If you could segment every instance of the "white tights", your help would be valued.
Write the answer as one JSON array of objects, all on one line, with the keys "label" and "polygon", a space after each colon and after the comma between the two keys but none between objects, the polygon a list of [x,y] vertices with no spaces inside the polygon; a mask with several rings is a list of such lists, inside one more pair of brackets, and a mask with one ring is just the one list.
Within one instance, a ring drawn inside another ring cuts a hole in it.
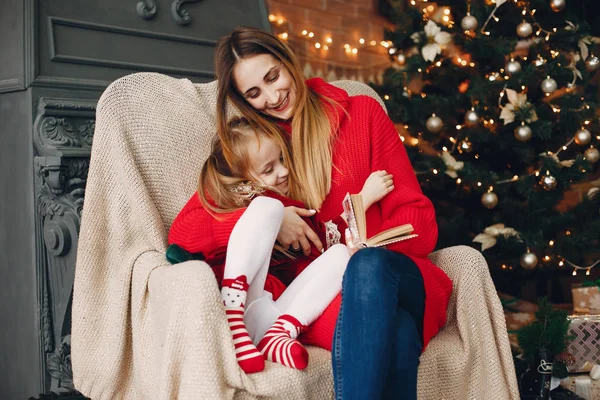
[{"label": "white tights", "polygon": [[350,256],[345,245],[338,244],[331,247],[309,265],[287,288],[277,301],[273,301],[271,293],[265,291],[264,288],[274,244],[282,222],[284,207],[280,201],[267,197],[257,197],[251,203],[234,227],[228,245],[224,275],[224,279],[232,279],[245,274],[249,285],[247,294],[244,321],[253,343],[257,344],[278,317],[284,314],[291,315],[303,324],[308,325],[315,321],[341,290],[342,279]]}]

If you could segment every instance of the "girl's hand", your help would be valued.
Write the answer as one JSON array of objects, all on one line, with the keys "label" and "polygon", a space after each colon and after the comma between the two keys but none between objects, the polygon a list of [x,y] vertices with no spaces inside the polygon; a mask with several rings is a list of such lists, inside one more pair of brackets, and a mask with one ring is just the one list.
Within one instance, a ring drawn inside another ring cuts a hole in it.
[{"label": "girl's hand", "polygon": [[316,211],[292,206],[289,206],[284,208],[284,214],[280,230],[277,237],[277,241],[285,248],[294,251],[302,251],[305,255],[309,255],[311,251],[311,245],[309,240],[322,252],[324,251],[323,246],[318,236],[301,217],[309,217],[315,214]]},{"label": "girl's hand", "polygon": [[391,174],[387,174],[385,170],[373,172],[367,179],[360,193],[362,197],[363,203],[365,210],[375,203],[379,201],[394,189],[393,178]]}]

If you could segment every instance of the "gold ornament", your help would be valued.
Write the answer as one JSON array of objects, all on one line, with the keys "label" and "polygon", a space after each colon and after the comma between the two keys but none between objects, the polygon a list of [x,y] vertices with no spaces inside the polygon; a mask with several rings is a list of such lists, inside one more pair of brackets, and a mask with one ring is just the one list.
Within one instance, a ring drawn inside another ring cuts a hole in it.
[{"label": "gold ornament", "polygon": [[474,30],[478,27],[478,20],[473,16],[468,13],[461,21],[461,26],[463,30],[473,31]]},{"label": "gold ornament", "polygon": [[584,155],[588,162],[592,164],[594,164],[599,161],[600,157],[600,153],[598,149],[593,147],[589,147],[584,153]]},{"label": "gold ornament", "polygon": [[507,64],[505,68],[508,73],[512,75],[513,74],[520,72],[522,68],[520,63],[519,62],[512,59]]},{"label": "gold ornament", "polygon": [[477,126],[479,121],[479,117],[477,113],[476,113],[473,108],[465,113],[465,116],[464,121],[466,126],[469,127],[473,127]]},{"label": "gold ornament", "polygon": [[532,135],[532,132],[530,127],[529,126],[522,123],[522,125],[515,128],[514,133],[515,138],[521,142],[525,142],[531,139]]},{"label": "gold ornament", "polygon": [[443,127],[443,121],[437,115],[436,117],[435,113],[431,115],[426,122],[426,126],[429,131],[433,133],[437,133],[441,131]]},{"label": "gold ornament", "polygon": [[553,92],[557,89],[557,83],[553,78],[549,77],[546,78],[546,79],[542,81],[541,85],[541,89],[544,93],[549,94]]},{"label": "gold ornament", "polygon": [[590,143],[592,137],[590,131],[584,128],[582,128],[576,132],[574,140],[576,144],[581,145],[586,145]]},{"label": "gold ornament", "polygon": [[538,262],[538,258],[537,257],[534,253],[528,252],[527,252],[520,257],[520,265],[525,269],[530,270],[535,268]]},{"label": "gold ornament", "polygon": [[594,55],[592,55],[585,61],[586,69],[591,72],[597,70],[599,66],[600,68],[600,58]]},{"label": "gold ornament", "polygon": [[405,57],[404,53],[399,53],[396,58],[397,60],[400,65],[404,65],[406,62],[406,55]]},{"label": "gold ornament", "polygon": [[546,191],[552,190],[556,188],[558,183],[556,179],[553,175],[547,174],[540,179],[540,184]]},{"label": "gold ornament", "polygon": [[516,31],[519,37],[523,38],[527,38],[528,37],[533,33],[533,29],[531,24],[528,22],[524,21],[518,25]]},{"label": "gold ornament", "polygon": [[559,12],[561,11],[565,8],[566,4],[566,0],[550,0],[550,5],[551,9],[555,12]]},{"label": "gold ornament", "polygon": [[472,147],[472,143],[465,139],[459,143],[458,149],[461,154],[464,153],[469,153],[473,150]]},{"label": "gold ornament", "polygon": [[488,192],[483,194],[481,198],[481,202],[483,206],[489,209],[493,209],[497,204],[498,203],[498,199],[497,195],[493,192]]}]

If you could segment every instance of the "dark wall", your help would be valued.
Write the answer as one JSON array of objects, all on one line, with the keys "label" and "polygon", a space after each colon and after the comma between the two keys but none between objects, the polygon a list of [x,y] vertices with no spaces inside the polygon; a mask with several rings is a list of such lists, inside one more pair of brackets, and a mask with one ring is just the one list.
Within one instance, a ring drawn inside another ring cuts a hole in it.
[{"label": "dark wall", "polygon": [[23,38],[23,0],[0,0],[0,37],[11,38],[11,40],[1,40],[0,53],[0,92],[10,89],[24,88],[23,81]]},{"label": "dark wall", "polygon": [[39,320],[36,269],[32,267],[35,263],[34,220],[34,199],[32,195],[33,181],[33,152],[31,130],[31,98],[22,92],[0,95],[0,185],[2,192],[2,200],[0,204],[0,340],[2,346],[0,353],[0,399],[24,399],[41,391],[41,350],[39,346]]}]

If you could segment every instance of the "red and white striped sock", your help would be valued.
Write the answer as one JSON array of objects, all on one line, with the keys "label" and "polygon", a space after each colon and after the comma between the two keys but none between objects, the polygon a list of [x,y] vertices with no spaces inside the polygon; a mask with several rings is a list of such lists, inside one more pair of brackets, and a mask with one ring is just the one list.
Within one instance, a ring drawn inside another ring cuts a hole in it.
[{"label": "red and white striped sock", "polygon": [[261,372],[265,367],[264,357],[257,349],[252,342],[243,321],[244,313],[244,307],[248,286],[245,274],[233,279],[224,279],[222,283],[222,288],[221,293],[226,313],[228,324],[232,334],[236,357],[238,363],[244,372],[249,373]]},{"label": "red and white striped sock", "polygon": [[267,360],[279,363],[289,367],[301,370],[307,367],[308,361],[308,352],[296,338],[305,328],[297,319],[290,315],[285,314],[279,317],[277,320],[265,334],[257,347],[264,355]]}]

